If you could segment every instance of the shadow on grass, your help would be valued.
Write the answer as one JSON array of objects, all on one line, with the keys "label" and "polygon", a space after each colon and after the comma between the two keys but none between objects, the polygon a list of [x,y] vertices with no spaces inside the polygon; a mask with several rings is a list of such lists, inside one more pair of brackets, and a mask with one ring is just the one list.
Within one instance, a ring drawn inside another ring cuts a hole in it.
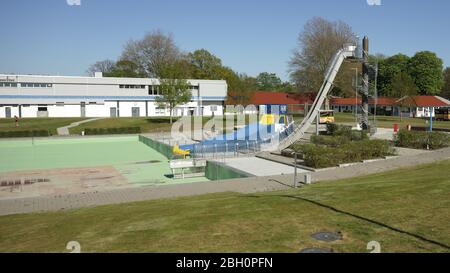
[{"label": "shadow on grass", "polygon": [[290,195],[280,195],[276,197],[295,199],[310,203],[332,211],[341,214],[345,215],[367,222],[383,227],[395,232],[405,235],[410,236],[421,241],[441,247],[447,250],[450,250],[450,246],[444,243],[429,239],[420,235],[403,230],[375,220],[351,213],[319,202],[302,197],[298,196]]}]

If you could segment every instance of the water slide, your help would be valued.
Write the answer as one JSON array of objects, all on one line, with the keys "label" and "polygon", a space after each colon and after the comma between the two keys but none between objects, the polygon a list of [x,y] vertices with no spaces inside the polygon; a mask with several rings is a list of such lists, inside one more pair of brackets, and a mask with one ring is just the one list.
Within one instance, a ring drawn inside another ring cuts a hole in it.
[{"label": "water slide", "polygon": [[356,53],[356,46],[350,45],[346,45],[335,54],[326,72],[324,81],[320,89],[310,110],[301,123],[292,130],[294,131],[281,141],[278,147],[278,150],[283,150],[287,148],[303,137],[310,127],[314,122],[317,117],[319,110],[321,109],[325,99],[332,88],[335,78],[343,62],[346,58],[350,58],[355,57]]},{"label": "water slide", "polygon": [[174,154],[183,156],[199,154],[232,152],[245,150],[256,151],[260,149],[263,144],[271,143],[273,139],[278,138],[282,139],[288,136],[294,123],[289,124],[286,115],[265,114],[260,117],[259,122],[249,124],[230,133],[216,136],[197,143],[177,146],[175,145],[173,150]]},{"label": "water slide", "polygon": [[355,57],[356,53],[356,46],[348,45],[338,51],[334,56],[326,72],[324,81],[320,89],[310,110],[301,123],[297,126],[293,123],[288,123],[286,116],[282,115],[267,114],[262,116],[259,122],[250,124],[231,133],[211,138],[198,143],[178,146],[176,144],[173,149],[174,154],[183,156],[210,153],[219,153],[236,151],[243,148],[256,151],[260,148],[262,144],[270,143],[276,137],[279,142],[278,150],[282,150],[287,148],[304,136],[317,117],[319,109],[321,109],[325,99],[332,87],[336,76],[344,60],[347,58]]}]

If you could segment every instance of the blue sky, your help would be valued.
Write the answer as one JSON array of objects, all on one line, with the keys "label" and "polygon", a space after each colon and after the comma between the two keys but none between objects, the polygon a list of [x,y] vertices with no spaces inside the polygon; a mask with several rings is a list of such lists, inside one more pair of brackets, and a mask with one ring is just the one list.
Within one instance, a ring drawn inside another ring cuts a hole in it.
[{"label": "blue sky", "polygon": [[287,65],[299,33],[307,20],[315,16],[320,16],[330,20],[341,20],[347,22],[359,36],[368,35],[371,40],[371,53],[395,54],[400,52],[411,55],[420,50],[433,50],[443,59],[446,66],[450,66],[450,15],[450,0],[381,0],[382,6],[369,6],[365,0],[277,0],[229,0],[225,1],[203,0],[81,0],[81,6],[69,6],[65,0],[1,0],[0,33],[0,73],[29,73],[71,75],[83,75],[90,64],[103,59],[117,59],[126,41],[143,37],[147,32],[157,29],[172,33],[179,47],[185,51],[205,48],[222,59],[223,63],[237,71],[254,76],[263,71],[275,72],[284,80],[288,80]]}]

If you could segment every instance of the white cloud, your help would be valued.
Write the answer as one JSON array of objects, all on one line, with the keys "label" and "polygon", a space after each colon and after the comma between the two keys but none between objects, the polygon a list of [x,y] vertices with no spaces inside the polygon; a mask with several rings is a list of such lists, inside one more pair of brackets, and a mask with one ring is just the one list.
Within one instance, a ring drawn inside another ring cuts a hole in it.
[{"label": "white cloud", "polygon": [[66,0],[67,4],[71,6],[80,6],[81,4],[81,0]]},{"label": "white cloud", "polygon": [[366,0],[368,5],[373,6],[380,6],[381,4],[381,0]]}]

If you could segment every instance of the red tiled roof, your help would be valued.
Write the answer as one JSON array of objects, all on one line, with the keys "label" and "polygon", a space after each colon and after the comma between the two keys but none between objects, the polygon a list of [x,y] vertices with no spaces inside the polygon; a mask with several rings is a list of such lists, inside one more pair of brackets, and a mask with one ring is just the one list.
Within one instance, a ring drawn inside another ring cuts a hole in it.
[{"label": "red tiled roof", "polygon": [[384,106],[389,106],[396,105],[398,100],[398,98],[382,97],[378,97],[377,102],[376,100],[377,105]]},{"label": "red tiled roof", "polygon": [[356,99],[354,98],[333,98],[330,100],[330,104],[333,105],[350,105],[361,104],[362,102],[361,98],[360,97]]},{"label": "red tiled roof", "polygon": [[310,94],[292,94],[281,92],[255,92],[252,99],[251,98],[251,103],[255,105],[259,105],[282,104],[297,104],[312,103],[314,99],[314,95]]},{"label": "red tiled roof", "polygon": [[439,96],[414,96],[410,97],[406,97],[399,100],[398,101],[398,102],[402,101],[406,103],[405,104],[409,105],[413,105],[419,107],[439,107],[450,106],[450,104],[446,103],[444,99],[437,97]]}]

